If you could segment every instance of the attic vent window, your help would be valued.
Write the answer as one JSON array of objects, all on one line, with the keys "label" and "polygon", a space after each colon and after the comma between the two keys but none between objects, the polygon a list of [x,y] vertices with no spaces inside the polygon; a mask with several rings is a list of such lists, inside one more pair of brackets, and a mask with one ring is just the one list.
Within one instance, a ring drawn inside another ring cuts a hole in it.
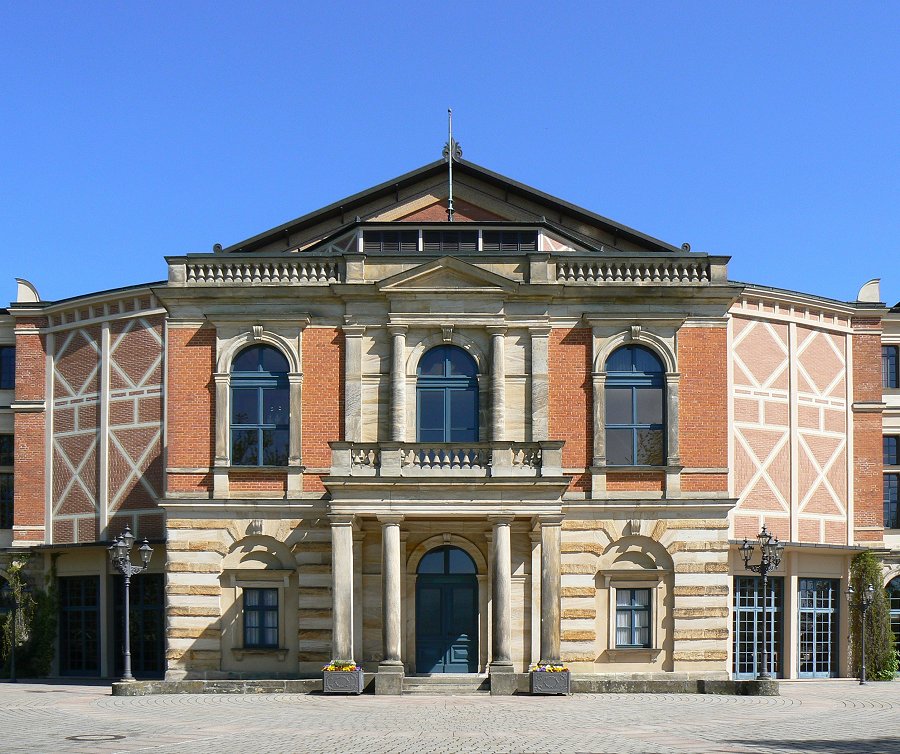
[{"label": "attic vent window", "polygon": [[537,231],[490,231],[484,230],[483,235],[483,251],[488,252],[532,252],[537,251]]},{"label": "attic vent window", "polygon": [[423,248],[425,253],[446,254],[461,252],[476,252],[478,248],[478,231],[444,231],[423,231]]},{"label": "attic vent window", "polygon": [[400,253],[414,253],[418,251],[418,231],[364,231],[363,236],[364,252],[369,253],[377,252]]}]

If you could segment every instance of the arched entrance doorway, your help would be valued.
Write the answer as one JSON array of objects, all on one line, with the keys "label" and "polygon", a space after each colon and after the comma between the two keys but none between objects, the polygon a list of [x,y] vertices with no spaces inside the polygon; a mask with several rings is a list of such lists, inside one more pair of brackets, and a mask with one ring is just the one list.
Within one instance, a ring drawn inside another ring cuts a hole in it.
[{"label": "arched entrance doorway", "polygon": [[421,560],[417,570],[416,593],[416,670],[420,673],[472,673],[477,671],[478,645],[478,587],[476,566],[471,557],[462,549],[452,546],[442,546],[429,551]]}]

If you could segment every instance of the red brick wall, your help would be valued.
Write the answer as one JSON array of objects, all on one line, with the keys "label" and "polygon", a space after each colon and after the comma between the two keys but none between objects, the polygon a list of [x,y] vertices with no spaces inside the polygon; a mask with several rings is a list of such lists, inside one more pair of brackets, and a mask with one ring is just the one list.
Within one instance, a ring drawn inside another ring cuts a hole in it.
[{"label": "red brick wall", "polygon": [[[16,414],[14,420],[14,527],[25,526],[41,526],[45,524],[44,466],[45,462],[45,412]],[[46,344],[43,336],[16,332],[15,400],[39,400],[45,397],[45,384]],[[14,540],[42,541],[45,535],[39,531],[23,531],[14,529]],[[44,327],[46,323],[44,317],[26,320],[17,320],[16,328]]]},{"label": "red brick wall", "polygon": [[[681,328],[677,336],[678,369],[681,375],[679,389],[679,453],[684,467],[727,468],[728,462],[727,329],[723,328]],[[713,475],[702,478],[698,476],[683,478],[682,489],[704,491],[727,490],[727,475]]]},{"label": "red brick wall", "polygon": [[661,472],[627,472],[625,473],[611,473],[607,475],[606,482],[607,490],[611,492],[616,491],[664,491],[665,474]]},{"label": "red brick wall", "polygon": [[229,477],[229,487],[232,492],[249,491],[269,492],[278,493],[283,495],[286,489],[287,479],[287,473],[276,474],[265,472],[250,472],[240,471],[231,473]]},{"label": "red brick wall", "polygon": [[[564,440],[563,455],[563,466],[568,468],[575,467],[587,469],[592,464],[593,445],[592,404],[593,400],[592,371],[592,331],[588,328],[552,329],[549,345],[549,382],[550,402],[549,421],[550,437],[555,440]],[[586,472],[573,477],[569,489],[589,491],[591,486],[590,473]]]},{"label": "red brick wall", "polygon": [[[882,419],[880,413],[855,413],[853,419],[854,463],[854,527],[883,527],[883,462]],[[853,402],[880,402],[882,398],[881,365],[881,326],[879,320],[865,321],[853,321],[854,327],[871,327],[872,333],[853,334]],[[882,531],[857,531],[854,538],[858,541],[880,541],[883,536]]]},{"label": "red brick wall", "polygon": [[[302,413],[303,421],[301,450],[303,463],[307,468],[330,468],[331,458],[329,442],[343,439],[344,392],[343,386],[344,364],[344,335],[338,328],[320,328],[310,327],[305,330],[303,336],[303,380]],[[315,491],[323,489],[318,475],[310,474],[304,478],[304,489]]]},{"label": "red brick wall", "polygon": [[[214,456],[215,387],[212,376],[215,368],[215,330],[209,327],[193,328],[174,327],[168,330],[167,418],[168,465],[174,467],[212,468]],[[167,483],[171,491],[211,491],[211,476],[195,474],[185,477],[169,473]]]}]

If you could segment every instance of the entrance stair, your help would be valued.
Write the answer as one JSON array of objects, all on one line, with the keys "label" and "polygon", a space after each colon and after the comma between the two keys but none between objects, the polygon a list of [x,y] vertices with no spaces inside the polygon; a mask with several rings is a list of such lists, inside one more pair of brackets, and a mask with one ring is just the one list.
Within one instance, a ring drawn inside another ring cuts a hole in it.
[{"label": "entrance stair", "polygon": [[488,694],[490,690],[490,681],[488,675],[474,674],[442,674],[407,676],[403,677],[402,688],[403,694],[434,695],[459,695]]}]

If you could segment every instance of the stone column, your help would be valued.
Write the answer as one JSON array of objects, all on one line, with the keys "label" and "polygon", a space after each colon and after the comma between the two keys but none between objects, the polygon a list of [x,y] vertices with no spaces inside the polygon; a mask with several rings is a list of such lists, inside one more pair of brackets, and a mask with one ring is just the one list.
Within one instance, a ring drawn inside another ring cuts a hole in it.
[{"label": "stone column", "polygon": [[507,330],[506,326],[490,326],[486,328],[492,339],[491,358],[491,401],[490,440],[495,442],[505,440],[505,435],[504,425],[505,421],[505,335]]},{"label": "stone column", "polygon": [[490,666],[492,695],[508,695],[515,692],[516,684],[511,658],[511,548],[510,525],[514,517],[506,515],[488,516],[488,520],[493,524],[492,549],[492,596],[493,606],[492,645],[493,654]]},{"label": "stone column", "polygon": [[558,664],[560,660],[560,618],[561,574],[560,557],[562,516],[540,517],[541,549],[541,633],[540,662],[544,664]]},{"label": "stone column", "polygon": [[390,439],[395,442],[406,442],[406,384],[405,363],[406,339],[407,325],[389,325],[388,330],[392,340],[392,353],[390,379],[390,408],[391,412]]},{"label": "stone column", "polygon": [[606,462],[605,449],[605,390],[606,372],[592,372],[593,402],[592,406],[593,432],[593,451],[592,466],[605,466]]},{"label": "stone column", "polygon": [[214,373],[213,377],[215,385],[215,451],[213,479],[215,497],[227,497],[229,493],[229,484],[228,467],[230,463],[230,373]]},{"label": "stone column", "polygon": [[333,642],[332,659],[338,661],[353,662],[353,597],[353,516],[331,515],[332,554]]},{"label": "stone column", "polygon": [[538,442],[550,439],[549,434],[549,336],[551,327],[530,327],[531,346],[531,442]]},{"label": "stone column", "polygon": [[289,373],[288,377],[289,385],[289,446],[287,492],[289,497],[299,497],[302,490],[302,393],[303,374],[299,373]]},{"label": "stone column", "polygon": [[365,326],[348,323],[342,326],[345,338],[345,381],[344,440],[348,442],[361,442],[362,384],[362,337],[365,331]]},{"label": "stone column", "polygon": [[382,525],[382,624],[383,656],[379,666],[376,681],[376,694],[401,694],[404,668],[401,656],[401,576],[402,568],[400,526],[403,517],[399,515],[384,515],[377,517]]},{"label": "stone column", "polygon": [[665,417],[666,429],[667,465],[672,466],[680,465],[678,421],[679,411],[679,389],[680,373],[666,373],[665,377],[666,389],[666,413]]}]

